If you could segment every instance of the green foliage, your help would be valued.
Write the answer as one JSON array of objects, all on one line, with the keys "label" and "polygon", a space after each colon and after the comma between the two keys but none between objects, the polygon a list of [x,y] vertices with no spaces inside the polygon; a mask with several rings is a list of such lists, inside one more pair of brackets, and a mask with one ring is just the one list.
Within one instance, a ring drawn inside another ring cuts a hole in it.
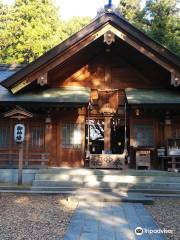
[{"label": "green foliage", "polygon": [[147,34],[154,39],[160,43],[173,51],[178,55],[180,55],[180,20],[178,17],[178,10],[177,5],[175,0],[149,0],[146,5],[144,9],[144,18],[146,21],[145,29]]},{"label": "green foliage", "polygon": [[133,24],[136,24],[137,21],[136,21],[138,13],[140,12],[140,0],[121,0],[119,5],[117,9],[125,18]]},{"label": "green foliage", "polygon": [[65,24],[60,18],[58,8],[55,7],[52,0],[16,0],[13,6],[9,7],[0,3],[0,45],[1,49],[0,54],[0,62],[5,63],[28,63],[32,61],[40,56],[56,45],[68,37],[83,26],[89,21],[87,18],[74,18]]},{"label": "green foliage", "polygon": [[71,19],[64,23],[64,32],[66,32],[67,36],[68,37],[72,35],[72,34],[77,32],[84,27],[89,23],[91,19],[88,17],[81,17],[75,16],[71,18]]},{"label": "green foliage", "polygon": [[10,63],[14,62],[21,63],[25,63],[29,62],[33,60],[42,54],[62,40],[63,36],[60,35],[61,29],[61,24],[59,20],[58,13],[58,9],[55,8],[51,0],[44,1],[42,0],[16,0],[15,5],[8,9],[6,25],[4,29],[1,30],[0,37],[4,30],[4,37],[0,40],[3,41],[0,57],[0,62]]},{"label": "green foliage", "polygon": [[145,5],[142,9],[141,6],[142,0],[121,0],[118,9],[122,14],[125,18],[149,36],[176,54],[180,56],[180,22],[178,5],[176,0],[150,0],[146,1]]}]

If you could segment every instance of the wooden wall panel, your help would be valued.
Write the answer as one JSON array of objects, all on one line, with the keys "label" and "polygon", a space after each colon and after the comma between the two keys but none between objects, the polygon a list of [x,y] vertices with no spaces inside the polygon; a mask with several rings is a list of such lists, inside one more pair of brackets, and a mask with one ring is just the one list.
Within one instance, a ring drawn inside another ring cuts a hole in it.
[{"label": "wooden wall panel", "polygon": [[[129,61],[122,56],[118,55],[114,53],[110,55],[101,52],[98,56],[82,66],[82,62],[79,68],[77,67],[75,68],[74,65],[77,65],[77,62],[72,64],[71,66],[65,66],[63,70],[62,69],[58,70],[53,74],[53,71],[49,76],[49,83],[51,87],[74,86],[80,86],[89,87],[93,89],[113,89],[136,88],[152,88],[157,87],[162,88],[162,83],[159,72],[156,68],[152,68],[151,65],[145,64],[143,70],[141,66],[138,68],[130,63]],[[152,76],[149,72],[151,68],[154,74],[158,73],[156,77]],[[168,80],[164,81],[164,85],[167,86],[167,81]],[[140,71],[139,68],[142,70],[144,71]],[[74,71],[73,69],[78,69]]]},{"label": "wooden wall panel", "polygon": [[[83,166],[84,160],[84,150],[85,144],[84,146],[85,136],[85,116],[80,114],[78,109],[69,109],[65,110],[60,110],[59,114],[58,114],[54,117],[56,120],[56,158],[55,156],[57,166],[71,166],[78,167]],[[62,132],[63,126],[68,123],[73,124],[81,124],[82,126],[82,144],[81,148],[78,149],[74,148],[67,148],[63,147],[62,142],[63,142],[62,137]],[[53,145],[53,148],[55,148],[55,145]]]}]

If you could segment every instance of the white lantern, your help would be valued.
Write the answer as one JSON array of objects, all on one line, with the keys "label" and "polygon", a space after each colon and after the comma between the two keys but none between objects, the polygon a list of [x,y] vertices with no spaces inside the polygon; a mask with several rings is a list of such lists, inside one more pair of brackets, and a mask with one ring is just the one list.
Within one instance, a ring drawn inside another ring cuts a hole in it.
[{"label": "white lantern", "polygon": [[25,138],[25,126],[22,124],[16,124],[14,128],[14,140],[16,143],[20,143],[24,142]]}]

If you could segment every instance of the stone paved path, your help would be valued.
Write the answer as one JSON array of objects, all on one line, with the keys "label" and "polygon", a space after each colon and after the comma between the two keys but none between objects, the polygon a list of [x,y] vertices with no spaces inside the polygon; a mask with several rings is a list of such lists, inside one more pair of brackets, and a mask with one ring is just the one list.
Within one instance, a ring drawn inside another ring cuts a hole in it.
[{"label": "stone paved path", "polygon": [[152,234],[144,233],[138,237],[134,231],[136,227],[141,227],[144,229],[160,229],[156,223],[148,212],[141,203],[125,203],[93,202],[80,202],[73,216],[68,230],[63,240],[137,240],[166,240],[165,236],[162,234]]}]

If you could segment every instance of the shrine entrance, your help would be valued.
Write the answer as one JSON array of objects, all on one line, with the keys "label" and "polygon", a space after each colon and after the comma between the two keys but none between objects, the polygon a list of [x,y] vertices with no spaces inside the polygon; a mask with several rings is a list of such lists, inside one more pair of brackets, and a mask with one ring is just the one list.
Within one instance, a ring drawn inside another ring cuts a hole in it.
[{"label": "shrine entrance", "polygon": [[92,117],[86,120],[86,134],[85,132],[86,140],[86,157],[89,161],[89,167],[94,168],[107,168],[124,169],[125,161],[128,155],[129,145],[129,127],[126,123],[126,119],[121,116],[107,116],[101,117],[103,116],[97,117],[92,118]]},{"label": "shrine entrance", "polygon": [[[128,123],[125,127],[125,120],[120,118],[112,118],[111,121],[111,139],[110,137],[111,145],[111,150],[112,154],[123,154],[124,151],[126,147],[129,149],[129,128]],[[126,127],[126,132],[125,130]],[[127,147],[126,145],[127,143]]]}]

